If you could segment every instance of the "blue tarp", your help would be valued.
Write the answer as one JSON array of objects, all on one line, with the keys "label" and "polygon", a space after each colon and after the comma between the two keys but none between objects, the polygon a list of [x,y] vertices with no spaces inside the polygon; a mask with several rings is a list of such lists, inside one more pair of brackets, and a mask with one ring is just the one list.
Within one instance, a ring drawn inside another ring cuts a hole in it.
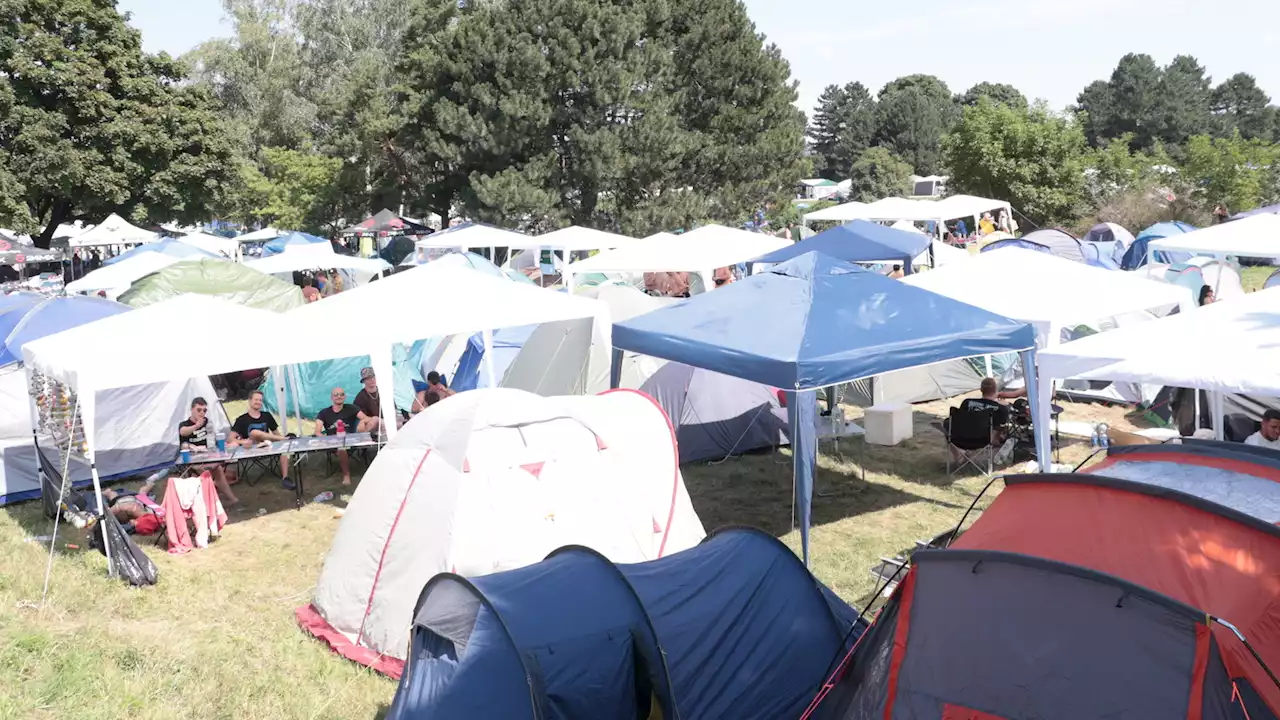
[{"label": "blue tarp", "polygon": [[157,253],[176,258],[185,259],[216,258],[217,256],[191,245],[172,238],[165,238],[154,242],[140,245],[116,256],[105,260],[104,265],[111,265],[132,257],[148,253]]},{"label": "blue tarp", "polygon": [[[1159,223],[1147,228],[1138,234],[1134,242],[1128,249],[1122,259],[1121,270],[1134,270],[1147,264],[1148,246],[1153,241],[1191,232],[1197,229],[1193,225],[1178,221]],[[1189,253],[1157,253],[1156,261],[1170,264],[1186,262],[1193,256]]]},{"label": "blue tarp", "polygon": [[591,549],[564,547],[537,565],[469,580],[449,574],[437,575],[424,588],[415,613],[410,653],[387,720],[430,718],[609,718],[615,720],[646,720],[652,716],[651,697],[665,718],[799,718],[824,679],[832,664],[865,629],[864,623],[850,633],[857,614],[823,587],[779,541],[757,530],[735,529],[716,533],[697,547],[648,563],[615,565]]},{"label": "blue tarp", "polygon": [[[0,315],[0,337],[3,341],[0,351],[0,366],[22,361],[21,348],[25,343],[129,310],[128,306],[98,297],[73,296],[47,299],[25,311],[6,312]],[[85,352],[93,352],[87,347]]]},{"label": "blue tarp", "polygon": [[265,258],[284,252],[286,247],[292,245],[304,245],[322,243],[330,243],[327,239],[300,232],[291,232],[280,236],[264,244],[261,257]]},{"label": "blue tarp", "polygon": [[789,409],[803,553],[808,563],[808,536],[816,452],[816,394],[810,391],[840,383],[947,360],[1033,349],[1036,335],[1030,326],[816,253],[808,253],[759,274],[613,326],[615,388],[622,350],[667,359],[791,391]]},{"label": "blue tarp", "polygon": [[1276,204],[1247,211],[1241,212],[1231,217],[1230,221],[1237,220],[1261,214],[1280,214],[1280,204]]},{"label": "blue tarp", "polygon": [[[478,333],[469,338],[468,346],[460,359],[449,387],[457,392],[490,387],[483,367],[484,349],[482,334]],[[492,333],[494,377],[500,383],[508,368],[518,355],[524,344],[538,327],[538,325],[499,329]]]},{"label": "blue tarp", "polygon": [[1020,248],[1055,255],[1053,249],[1041,244],[1021,238],[1012,238],[991,242],[981,248],[980,252],[984,253],[1001,249],[1014,248]]},{"label": "blue tarp", "polygon": [[811,237],[750,261],[756,263],[780,263],[810,252],[817,252],[845,262],[884,262],[901,263],[906,274],[912,273],[912,260],[930,248],[931,238],[921,234],[887,227],[863,220],[855,220],[849,223],[829,229]]}]

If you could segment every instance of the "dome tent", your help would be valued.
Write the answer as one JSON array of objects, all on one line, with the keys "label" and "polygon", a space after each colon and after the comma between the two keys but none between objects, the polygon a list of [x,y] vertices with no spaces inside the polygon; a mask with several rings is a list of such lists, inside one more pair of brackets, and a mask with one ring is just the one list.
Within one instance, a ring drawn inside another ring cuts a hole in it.
[{"label": "dome tent", "polygon": [[799,718],[832,659],[843,647],[856,613],[822,586],[781,542],[757,530],[736,528],[717,532],[695,547],[652,562],[616,566],[594,551],[579,547],[562,548],[537,565],[469,580],[450,574],[437,575],[422,590],[413,619],[411,656],[387,717],[391,720],[426,718],[607,718],[614,719]]},{"label": "dome tent", "polygon": [[776,390],[762,384],[669,361],[646,380],[640,390],[656,399],[669,416],[676,430],[682,463],[721,459],[753,450],[789,444],[787,411],[780,404]]},{"label": "dome tent", "polygon": [[415,597],[430,577],[445,571],[471,576],[531,565],[564,544],[583,544],[618,562],[639,562],[695,546],[705,536],[680,475],[674,437],[665,415],[652,399],[633,391],[609,392],[599,396],[544,398],[517,390],[491,389],[458,394],[434,405],[409,422],[377,456],[347,508],[321,572],[312,603],[296,612],[301,625],[345,656],[393,676],[400,675]]},{"label": "dome tent", "polygon": [[1053,228],[1047,228],[1028,233],[1021,238],[1022,240],[1039,244],[1048,248],[1058,257],[1079,262],[1085,262],[1080,240],[1064,230]]},{"label": "dome tent", "polygon": [[1092,248],[1092,253],[1086,250],[1085,257],[1086,262],[1093,259],[1103,266],[1112,269],[1118,269],[1128,249],[1134,242],[1135,238],[1129,231],[1117,224],[1108,222],[1095,225],[1081,240],[1081,248]]},{"label": "dome tent", "polygon": [[298,287],[247,267],[241,264],[219,259],[206,259],[180,262],[138,280],[118,299],[123,303],[135,308],[145,307],[182,294],[212,295],[239,304],[259,309],[283,312],[302,306],[304,302],[301,291]]},{"label": "dome tent", "polygon": [[[1134,270],[1147,264],[1148,246],[1153,241],[1191,232],[1197,229],[1193,226],[1179,221],[1157,223],[1140,232],[1130,247],[1126,250],[1121,262],[1121,270]],[[1157,257],[1156,262],[1182,263],[1190,259],[1191,255],[1178,253],[1176,257]]]}]

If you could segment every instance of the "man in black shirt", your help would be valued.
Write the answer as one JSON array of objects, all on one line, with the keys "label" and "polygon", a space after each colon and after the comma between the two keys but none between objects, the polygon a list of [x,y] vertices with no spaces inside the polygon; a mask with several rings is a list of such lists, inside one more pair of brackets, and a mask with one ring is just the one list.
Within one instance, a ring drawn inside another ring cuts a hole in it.
[{"label": "man in black shirt", "polygon": [[980,382],[980,389],[982,394],[980,398],[972,398],[964,400],[961,405],[961,410],[965,412],[984,411],[991,411],[993,428],[1000,429],[1007,425],[1010,417],[1008,407],[997,400],[998,388],[995,379],[987,377]]},{"label": "man in black shirt", "polygon": [[[197,397],[192,402],[190,417],[179,424],[178,429],[180,443],[189,446],[196,452],[207,452],[215,449],[213,441],[213,429],[208,420],[208,406],[205,398]],[[230,487],[224,465],[219,463],[212,463],[195,467],[200,470],[209,470],[215,482],[215,485],[229,504],[236,505],[240,502]]]},{"label": "man in black shirt", "polygon": [[[285,440],[286,436],[279,432],[279,426],[272,414],[263,410],[264,397],[261,391],[253,391],[250,396],[248,412],[238,417],[232,426],[231,442],[235,442],[244,447],[252,447],[260,443]],[[280,454],[281,484],[285,488],[293,491],[297,487],[288,477],[288,454]]]},{"label": "man in black shirt", "polygon": [[[342,423],[341,432],[356,432],[359,422],[359,410],[354,406],[345,403],[345,390],[340,387],[334,387],[331,392],[332,405],[323,409],[317,414],[315,435],[339,435],[339,423]],[[339,449],[335,451],[343,477],[342,485],[350,485],[351,481],[348,452],[344,449]]]}]

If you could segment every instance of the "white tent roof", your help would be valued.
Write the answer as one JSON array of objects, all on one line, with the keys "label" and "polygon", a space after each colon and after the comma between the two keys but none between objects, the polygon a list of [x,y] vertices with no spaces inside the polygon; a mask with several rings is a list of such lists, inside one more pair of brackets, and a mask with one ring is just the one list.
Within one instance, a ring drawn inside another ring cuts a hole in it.
[{"label": "white tent roof", "polygon": [[[609,333],[608,307],[598,301],[435,263],[429,263],[291,311],[287,316],[303,320],[320,322],[323,326],[352,328],[356,331],[344,341],[349,345],[357,342],[363,346],[408,343],[423,339],[580,318],[596,318]],[[366,349],[352,347],[352,354],[362,354]]]},{"label": "white tent roof", "polygon": [[175,238],[179,241],[210,253],[227,258],[235,257],[240,244],[238,240],[204,233],[196,232]]},{"label": "white tent roof", "polygon": [[68,241],[70,247],[103,246],[111,245],[142,244],[152,242],[159,238],[157,234],[132,225],[116,214],[112,214],[99,225],[85,232],[72,236]]},{"label": "white tent roof", "polygon": [[614,248],[637,242],[635,238],[585,227],[572,226],[534,237],[526,237],[518,244],[510,244],[509,248],[531,249],[544,248],[569,252],[613,249]]},{"label": "white tent roof", "polygon": [[790,244],[788,240],[767,234],[750,232],[717,225],[709,225],[679,236],[649,240],[619,248],[570,264],[569,269],[576,274],[595,272],[701,272],[734,265],[768,253]]},{"label": "white tent roof", "polygon": [[272,227],[268,227],[260,230],[254,231],[237,236],[234,240],[239,243],[264,242],[272,240],[284,234],[285,233]]},{"label": "white tent roof", "polygon": [[173,264],[190,258],[179,257],[157,252],[145,252],[99,268],[68,284],[65,289],[67,293],[74,293],[118,290],[122,291],[128,288],[138,279],[161,270]]},{"label": "white tent roof", "polygon": [[985,212],[1011,208],[1008,202],[965,195],[957,195],[940,200],[916,200],[901,198],[886,198],[870,204],[863,209],[865,219],[885,221],[894,220],[923,221],[944,221],[980,215]]},{"label": "white tent roof", "polygon": [[645,240],[666,239],[677,237],[677,234],[670,233],[663,231],[664,232],[659,232],[646,237]]},{"label": "white tent roof", "polygon": [[1141,323],[1077,340],[1038,354],[1038,367],[1041,378],[1077,377],[1157,384],[1222,392],[1280,397],[1280,289],[1273,288],[1147,323]]},{"label": "white tent roof", "polygon": [[[251,308],[211,296],[187,294],[28,342],[23,348],[24,361],[34,369],[77,389],[84,398],[92,391],[221,374],[235,371],[327,358],[333,356],[306,357],[282,328],[280,314]],[[252,342],[212,342],[195,344],[174,341],[175,334],[204,318],[216,318],[225,327],[236,327],[255,334]]]},{"label": "white tent roof", "polygon": [[1158,251],[1204,255],[1273,258],[1280,259],[1280,215],[1266,213],[1150,242],[1148,252]]},{"label": "white tent roof", "polygon": [[860,202],[850,202],[804,214],[804,221],[848,222],[852,220],[865,218],[868,204]]},{"label": "white tent roof", "polygon": [[460,229],[444,231],[423,237],[415,241],[415,248],[457,248],[461,249],[491,247],[524,247],[529,237],[521,233],[485,225],[474,225]]},{"label": "white tent roof", "polygon": [[362,258],[344,255],[334,252],[330,243],[317,243],[304,245],[288,245],[283,252],[264,258],[246,262],[245,266],[267,274],[275,274],[318,269],[346,269],[372,275],[392,268],[385,260],[374,258]]},{"label": "white tent roof", "polygon": [[983,253],[962,262],[906,277],[903,281],[1000,315],[1034,324],[1042,346],[1056,344],[1061,327],[1177,304],[1187,310],[1194,308],[1194,299],[1186,288],[1127,273],[1105,270],[1038,252],[1010,247],[999,252]]}]

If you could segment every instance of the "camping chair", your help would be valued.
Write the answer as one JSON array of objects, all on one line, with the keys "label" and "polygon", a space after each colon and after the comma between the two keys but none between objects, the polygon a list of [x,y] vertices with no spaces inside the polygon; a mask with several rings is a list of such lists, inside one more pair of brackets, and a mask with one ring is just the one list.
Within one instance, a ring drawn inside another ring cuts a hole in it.
[{"label": "camping chair", "polygon": [[[994,456],[997,449],[992,443],[993,418],[990,410],[975,410],[965,411],[958,407],[951,407],[948,421],[944,427],[948,447],[947,458],[947,477],[953,477],[967,466],[971,466],[989,476],[993,471]],[[952,451],[959,451],[959,462],[953,464],[956,453]],[[981,464],[985,457],[985,471]]]}]

